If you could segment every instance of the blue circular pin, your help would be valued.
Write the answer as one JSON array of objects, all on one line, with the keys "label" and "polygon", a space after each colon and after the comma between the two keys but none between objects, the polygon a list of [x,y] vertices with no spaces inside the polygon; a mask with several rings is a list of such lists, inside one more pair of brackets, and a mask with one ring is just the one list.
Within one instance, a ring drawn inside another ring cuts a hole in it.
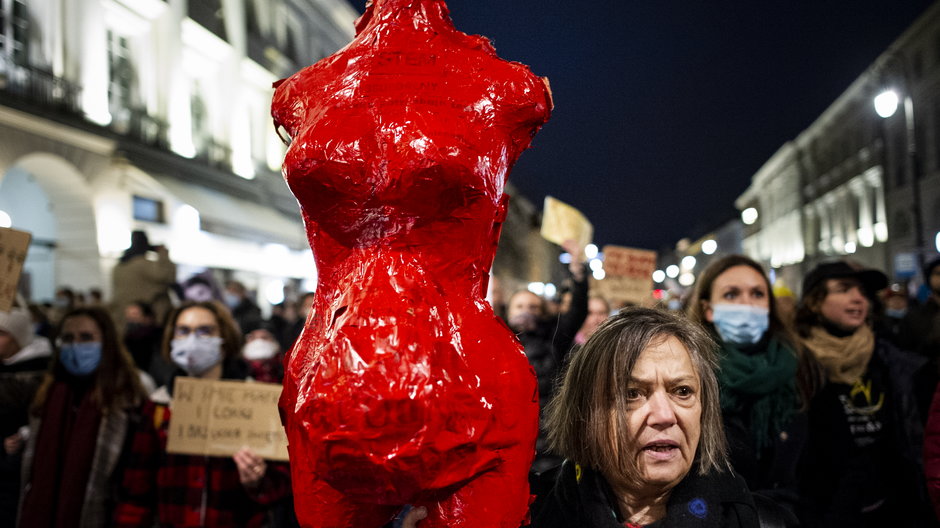
[{"label": "blue circular pin", "polygon": [[688,503],[688,509],[691,514],[703,520],[707,515],[707,503],[703,499],[699,498],[695,498]]}]

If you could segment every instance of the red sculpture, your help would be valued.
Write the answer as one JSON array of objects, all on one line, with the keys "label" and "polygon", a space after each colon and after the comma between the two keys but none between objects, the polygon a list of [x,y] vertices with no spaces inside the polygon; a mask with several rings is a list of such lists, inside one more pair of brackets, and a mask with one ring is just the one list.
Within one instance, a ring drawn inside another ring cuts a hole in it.
[{"label": "red sculpture", "polygon": [[289,358],[281,403],[289,441],[297,514],[303,526],[373,528],[386,523],[404,503],[429,507],[425,527],[518,528],[525,518],[529,499],[527,473],[533,456],[538,420],[537,383],[519,344],[483,298],[507,202],[503,189],[509,170],[551,112],[551,97],[546,83],[521,64],[500,60],[487,39],[455,31],[443,0],[375,0],[357,23],[357,37],[344,49],[276,84],[272,112],[277,126],[292,138],[284,163],[284,178],[299,201],[320,276],[312,313]]}]

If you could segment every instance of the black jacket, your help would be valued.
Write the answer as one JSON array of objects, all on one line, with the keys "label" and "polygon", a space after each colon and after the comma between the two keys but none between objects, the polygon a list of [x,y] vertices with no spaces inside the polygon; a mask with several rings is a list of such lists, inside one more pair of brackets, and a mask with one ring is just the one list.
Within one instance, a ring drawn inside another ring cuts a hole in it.
[{"label": "black jacket", "polygon": [[[572,279],[572,298],[570,308],[555,318],[540,321],[535,330],[521,333],[517,336],[523,347],[529,363],[533,368],[537,377],[540,413],[553,395],[556,379],[562,370],[576,335],[587,315],[588,295],[588,283],[586,277],[579,281]],[[541,425],[536,444],[536,457],[532,466],[532,471],[539,472],[561,463],[561,458],[548,453],[548,443],[546,434]]]},{"label": "black jacket", "polygon": [[915,352],[928,358],[936,363],[940,357],[940,305],[935,298],[930,297],[924,305],[911,308],[903,320],[899,331],[901,348]]},{"label": "black jacket", "polygon": [[[532,491],[537,497],[531,508],[531,528],[622,528],[624,520],[609,485],[601,474],[588,468],[581,468],[581,480],[577,480],[575,464],[567,460],[563,465],[532,478]],[[667,507],[666,517],[653,525],[657,528],[684,527],[707,527],[748,528],[760,526],[757,507],[742,478],[729,472],[716,472],[700,477],[694,468],[672,491]]]},{"label": "black jacket", "polygon": [[538,379],[540,408],[550,400],[556,377],[563,367],[578,331],[586,318],[588,310],[588,282],[586,277],[580,281],[572,280],[570,308],[556,317],[540,320],[535,330],[521,333],[517,335],[524,349],[529,362],[535,371]]},{"label": "black jacket", "polygon": [[[887,447],[880,452],[889,456],[890,460],[872,460],[872,453],[856,448],[845,428],[845,419],[833,414],[841,414],[844,403],[830,390],[822,389],[811,403],[809,413],[809,437],[800,470],[800,483],[802,499],[800,518],[804,526],[856,526],[863,522],[861,498],[877,483],[883,487],[886,502],[878,514],[891,518],[894,526],[934,526],[936,522],[929,507],[922,460],[923,428],[918,400],[919,380],[924,378],[927,360],[916,355],[899,350],[885,340],[878,338],[864,378],[882,386],[885,396],[885,407],[881,423],[888,429],[884,438]],[[887,482],[872,483],[869,477],[876,466],[887,472]]]}]

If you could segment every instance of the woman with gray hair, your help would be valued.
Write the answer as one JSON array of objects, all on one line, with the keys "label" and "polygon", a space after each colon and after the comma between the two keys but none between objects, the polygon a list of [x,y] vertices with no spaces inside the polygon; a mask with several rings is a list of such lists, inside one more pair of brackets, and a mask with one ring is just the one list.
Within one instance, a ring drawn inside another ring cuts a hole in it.
[{"label": "woman with gray hair", "polygon": [[[757,506],[743,479],[732,472],[727,457],[716,376],[716,345],[700,325],[664,311],[631,307],[606,320],[571,359],[562,381],[544,414],[551,450],[566,459],[560,466],[533,477],[531,493],[537,496],[530,508],[531,528],[702,527],[751,528],[761,526],[784,526],[779,507],[762,499]],[[424,507],[411,510],[404,518],[404,528],[417,528],[428,513]]]},{"label": "woman with gray hair", "polygon": [[715,368],[715,343],[699,325],[665,312],[642,308],[626,309],[604,323],[573,357],[555,397],[546,410],[546,425],[552,449],[566,459],[561,466],[536,477],[532,491],[538,496],[531,508],[532,528],[642,526],[759,526],[758,510],[743,480],[733,473],[727,460]]}]

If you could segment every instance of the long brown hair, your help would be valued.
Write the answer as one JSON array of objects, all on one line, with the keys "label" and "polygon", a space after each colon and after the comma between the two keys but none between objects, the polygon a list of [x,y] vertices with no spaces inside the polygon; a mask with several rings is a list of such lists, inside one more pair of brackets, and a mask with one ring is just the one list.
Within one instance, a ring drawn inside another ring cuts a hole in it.
[{"label": "long brown hair", "polygon": [[797,330],[801,338],[808,338],[813,327],[823,325],[824,319],[820,312],[820,308],[828,293],[828,280],[823,280],[817,284],[808,291],[804,292],[795,314],[795,322]]},{"label": "long brown hair", "polygon": [[[56,335],[60,335],[66,321],[72,318],[86,317],[94,321],[102,336],[101,362],[93,374],[91,396],[105,414],[138,405],[146,399],[147,395],[140,381],[140,375],[130,354],[122,343],[113,320],[107,311],[98,307],[91,306],[72,309],[63,316],[59,324]],[[60,364],[60,346],[56,346],[49,368],[44,376],[30,410],[36,417],[40,414],[52,385],[58,380],[67,381],[65,373]]]},{"label": "long brown hair", "polygon": [[796,340],[792,330],[779,318],[772,286],[764,270],[761,265],[749,257],[742,255],[732,254],[719,259],[711,263],[699,276],[696,281],[696,285],[687,308],[687,316],[692,320],[706,327],[713,335],[717,335],[714,325],[706,319],[705,314],[706,310],[704,301],[710,301],[715,280],[727,270],[737,266],[746,266],[757,272],[764,280],[768,296],[769,306],[769,330],[771,334],[784,341],[792,348],[796,348]]}]

